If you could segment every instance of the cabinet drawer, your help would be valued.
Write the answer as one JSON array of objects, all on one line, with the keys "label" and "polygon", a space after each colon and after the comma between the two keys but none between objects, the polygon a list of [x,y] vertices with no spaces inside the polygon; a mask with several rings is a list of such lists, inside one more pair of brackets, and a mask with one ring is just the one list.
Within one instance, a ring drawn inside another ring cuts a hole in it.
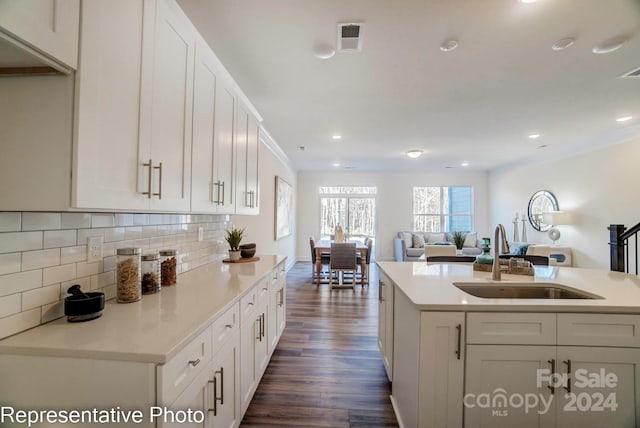
[{"label": "cabinet drawer", "polygon": [[251,319],[257,308],[257,287],[253,287],[240,301],[241,321],[244,322]]},{"label": "cabinet drawer", "polygon": [[209,327],[188,344],[175,356],[167,363],[157,367],[160,396],[158,402],[162,405],[167,405],[172,403],[200,372],[207,364],[211,360],[212,354],[212,337],[211,328]]},{"label": "cabinet drawer", "polygon": [[212,337],[213,354],[220,350],[228,340],[237,331],[239,331],[239,305],[237,302],[212,324],[212,328],[213,338]]},{"label": "cabinet drawer", "polygon": [[556,345],[556,314],[538,313],[467,313],[467,343],[474,344],[520,344],[525,345],[532,344]]},{"label": "cabinet drawer", "polygon": [[636,315],[587,314],[558,314],[558,345],[633,347],[640,347],[640,316]]}]

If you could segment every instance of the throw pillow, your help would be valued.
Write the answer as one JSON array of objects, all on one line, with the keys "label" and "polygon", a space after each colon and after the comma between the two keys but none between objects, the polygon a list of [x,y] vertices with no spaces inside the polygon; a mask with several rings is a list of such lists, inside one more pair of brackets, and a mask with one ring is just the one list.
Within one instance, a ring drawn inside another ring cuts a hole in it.
[{"label": "throw pillow", "polygon": [[427,233],[427,242],[429,243],[444,242],[446,241],[444,233]]},{"label": "throw pillow", "polygon": [[425,244],[424,235],[420,233],[414,233],[412,239],[414,249],[415,248],[423,248]]},{"label": "throw pillow", "polygon": [[464,242],[463,247],[476,247],[477,245],[477,232],[473,232],[472,234],[471,232],[466,234]]},{"label": "throw pillow", "polygon": [[401,240],[402,238],[405,244],[405,248],[411,248],[413,243],[412,238],[412,234],[409,232],[401,232],[399,233]]}]

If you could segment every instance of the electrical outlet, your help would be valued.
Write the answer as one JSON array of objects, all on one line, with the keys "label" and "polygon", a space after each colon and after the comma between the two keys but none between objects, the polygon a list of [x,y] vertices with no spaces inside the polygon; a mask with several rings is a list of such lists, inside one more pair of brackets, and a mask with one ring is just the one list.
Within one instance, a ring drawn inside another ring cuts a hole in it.
[{"label": "electrical outlet", "polygon": [[102,260],[103,254],[103,239],[102,235],[97,237],[88,237],[87,254],[87,262],[89,263],[98,262]]},{"label": "electrical outlet", "polygon": [[204,237],[204,228],[202,227],[198,227],[198,241],[203,241]]}]

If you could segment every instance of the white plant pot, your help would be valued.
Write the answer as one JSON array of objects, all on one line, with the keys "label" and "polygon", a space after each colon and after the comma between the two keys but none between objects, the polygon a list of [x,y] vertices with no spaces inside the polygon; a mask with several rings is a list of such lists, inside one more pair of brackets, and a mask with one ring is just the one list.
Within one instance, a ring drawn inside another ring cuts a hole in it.
[{"label": "white plant pot", "polygon": [[463,250],[461,249],[456,249],[456,256],[462,256],[463,254]]},{"label": "white plant pot", "polygon": [[230,261],[235,262],[239,261],[241,257],[241,252],[240,250],[236,251],[229,250],[229,257]]}]

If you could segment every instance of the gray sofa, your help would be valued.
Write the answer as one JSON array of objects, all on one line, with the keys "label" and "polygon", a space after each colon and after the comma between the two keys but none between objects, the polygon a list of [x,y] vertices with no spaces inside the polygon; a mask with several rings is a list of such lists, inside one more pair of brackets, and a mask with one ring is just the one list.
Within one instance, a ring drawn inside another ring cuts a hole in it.
[{"label": "gray sofa", "polygon": [[[400,231],[394,241],[394,253],[396,261],[417,261],[424,253],[424,246],[413,247],[413,234],[421,234],[424,238],[426,244],[453,243],[453,241],[451,233],[416,232]],[[481,246],[481,241],[476,232],[469,232],[462,250],[464,255],[478,255],[482,253]]]}]

